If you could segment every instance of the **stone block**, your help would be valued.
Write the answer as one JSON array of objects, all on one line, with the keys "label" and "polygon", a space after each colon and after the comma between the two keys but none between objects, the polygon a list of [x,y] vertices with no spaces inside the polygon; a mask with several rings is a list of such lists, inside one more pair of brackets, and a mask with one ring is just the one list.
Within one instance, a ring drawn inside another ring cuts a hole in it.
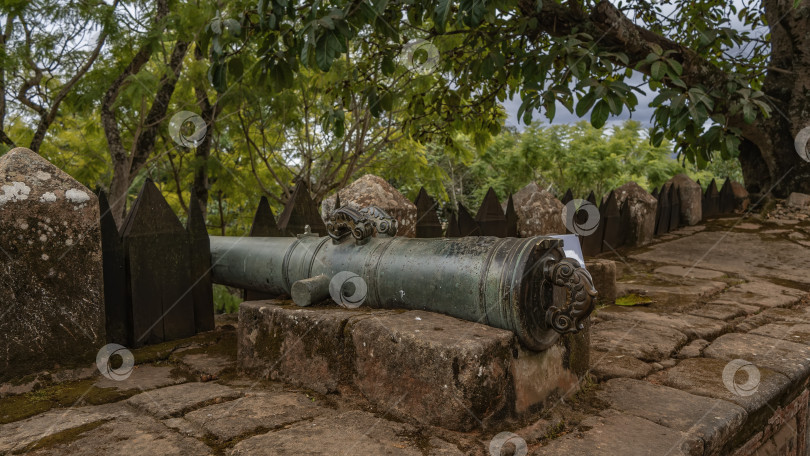
[{"label": "stone block", "polygon": [[580,424],[586,431],[579,433],[571,433],[551,441],[546,445],[537,449],[532,455],[537,456],[552,455],[587,456],[641,455],[666,454],[671,456],[680,455],[703,455],[703,443],[699,437],[659,425],[645,419],[608,409],[600,415],[588,417]]},{"label": "stone block", "polygon": [[511,332],[424,311],[411,311],[402,313],[363,318],[349,323],[351,349],[354,353],[354,383],[366,398],[397,416],[413,416],[426,424],[437,425],[447,428],[471,430],[495,413],[509,410],[510,367],[515,338]]},{"label": "stone block", "polygon": [[737,182],[732,181],[731,185],[734,198],[734,206],[735,212],[741,213],[746,211],[750,205],[750,198],[748,192],[743,185]]},{"label": "stone block", "polygon": [[792,192],[787,198],[786,203],[788,206],[800,208],[810,207],[810,195],[796,192]]},{"label": "stone block", "polygon": [[687,341],[687,337],[681,332],[671,328],[639,321],[634,322],[618,320],[613,320],[600,323],[593,326],[591,337],[593,348],[603,352],[614,353],[633,357],[645,361],[655,362],[668,358]]},{"label": "stone block", "polygon": [[248,438],[235,445],[229,454],[233,456],[267,456],[305,454],[385,455],[418,456],[429,454],[439,456],[459,456],[463,454],[453,445],[436,437],[427,442],[416,441],[416,428],[407,424],[393,422],[362,411],[349,411],[336,416],[320,417],[310,422],[302,423],[280,430]]},{"label": "stone block", "polygon": [[586,260],[586,268],[593,279],[594,286],[599,294],[597,299],[600,305],[605,305],[614,304],[617,296],[616,275],[616,264],[613,260],[597,259]]},{"label": "stone block", "polygon": [[679,174],[669,179],[668,183],[675,185],[680,201],[680,222],[690,225],[695,225],[701,222],[702,218],[702,188],[695,182],[685,174]]},{"label": "stone block", "polygon": [[93,362],[98,350],[106,343],[101,249],[98,200],[92,192],[37,154],[25,148],[16,148],[0,157],[0,348],[0,382],[40,370],[66,365]]},{"label": "stone block", "polygon": [[409,200],[383,178],[370,174],[366,174],[321,202],[321,215],[325,221],[333,210],[334,212],[338,194],[341,206],[346,206],[358,209],[362,209],[369,206],[377,206],[398,221],[399,225],[397,236],[415,237],[417,214],[416,205]]},{"label": "stone block", "polygon": [[185,419],[215,436],[222,441],[227,441],[242,435],[252,433],[260,429],[275,429],[286,426],[299,421],[312,418],[330,411],[319,407],[303,394],[287,392],[272,394],[261,392],[252,393],[233,401],[214,404],[191,412],[185,415]]},{"label": "stone block", "polygon": [[747,415],[744,409],[732,403],[719,399],[708,399],[665,386],[655,385],[645,381],[626,379],[614,379],[607,382],[597,396],[616,410],[648,420],[660,425],[698,437],[703,441],[705,454],[718,454],[720,450],[733,436],[744,423]]},{"label": "stone block", "polygon": [[551,397],[567,396],[578,391],[579,379],[588,369],[588,331],[562,337],[548,350],[538,353],[523,349],[512,332],[431,312],[368,309],[302,308],[286,305],[281,301],[243,302],[240,311],[238,367],[247,374],[288,382],[324,393],[348,390],[359,392],[373,404],[394,416],[455,430],[468,431],[490,421],[538,409]]},{"label": "stone block", "polygon": [[562,214],[563,204],[549,192],[538,187],[536,183],[532,182],[513,195],[514,206],[518,217],[518,233],[520,237],[529,237],[538,235],[557,234],[566,234],[566,228]]},{"label": "stone block", "polygon": [[785,375],[793,381],[800,381],[810,376],[810,347],[802,344],[751,334],[732,333],[721,336],[704,350],[704,356],[728,360],[741,359],[748,361],[759,367],[766,367]]},{"label": "stone block", "polygon": [[621,186],[614,190],[617,199],[617,203],[621,206],[623,211],[627,211],[627,216],[626,220],[630,225],[621,227],[626,233],[626,243],[631,246],[642,246],[651,242],[654,236],[656,217],[657,203],[657,199],[650,194],[636,183],[631,181]]},{"label": "stone block", "polygon": [[204,405],[212,403],[232,400],[242,396],[241,392],[233,388],[213,383],[187,383],[138,394],[126,400],[128,404],[158,418],[165,418],[177,416]]},{"label": "stone block", "polygon": [[344,330],[350,318],[365,314],[364,310],[300,308],[289,301],[246,301],[240,305],[237,366],[240,371],[252,376],[288,382],[312,389],[323,394],[338,391],[339,384],[347,382],[351,375],[350,357],[344,344]]}]

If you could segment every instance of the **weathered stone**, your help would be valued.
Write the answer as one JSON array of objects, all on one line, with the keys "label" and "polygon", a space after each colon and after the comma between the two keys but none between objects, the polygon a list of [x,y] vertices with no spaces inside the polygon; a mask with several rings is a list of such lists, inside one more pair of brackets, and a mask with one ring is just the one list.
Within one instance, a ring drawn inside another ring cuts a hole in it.
[{"label": "weathered stone", "polygon": [[322,414],[328,410],[317,406],[303,394],[286,392],[271,394],[262,392],[248,394],[244,397],[228,402],[211,405],[186,414],[185,419],[197,426],[202,428],[222,441],[226,441],[262,429],[277,429],[305,419],[309,419]]},{"label": "weathered stone", "polygon": [[708,279],[714,279],[724,277],[726,274],[720,271],[716,271],[697,268],[688,268],[683,266],[669,265],[656,268],[654,272],[658,274],[665,274],[685,278]]},{"label": "weathered stone", "polygon": [[[439,314],[419,310],[350,321],[351,345],[355,358],[354,383],[365,397],[382,408],[398,416],[415,418],[424,423],[456,430],[469,430],[478,426],[491,415],[509,409],[506,394],[509,388],[509,371],[515,339],[511,332],[460,320]],[[558,355],[557,363],[561,366],[562,362]]]},{"label": "weathered stone", "polygon": [[752,281],[730,287],[724,294],[720,295],[720,299],[737,303],[753,305],[761,307],[785,307],[790,306],[798,302],[806,293],[796,289],[785,287],[768,282],[762,281]]},{"label": "weathered stone", "polygon": [[15,147],[0,158],[0,348],[0,382],[59,365],[91,362],[106,341],[103,293],[102,264],[98,201],[95,195],[71,177],[28,149]]},{"label": "weathered stone", "polygon": [[789,324],[771,323],[755,329],[750,333],[774,338],[776,339],[810,345],[810,324]]},{"label": "weathered stone", "polygon": [[77,456],[114,455],[130,455],[139,454],[176,456],[213,454],[210,448],[195,438],[184,436],[172,431],[161,423],[148,416],[121,417],[84,432],[75,440],[27,453],[34,455],[64,455]]},{"label": "weathered stone", "polygon": [[682,347],[679,351],[675,356],[675,358],[682,359],[699,357],[705,347],[709,345],[708,341],[701,339],[697,339]]},{"label": "weathered stone", "polygon": [[668,386],[697,395],[720,399],[735,403],[741,407],[750,415],[756,413],[786,391],[790,382],[788,378],[779,373],[763,367],[757,367],[760,374],[760,380],[755,393],[750,395],[741,395],[733,392],[733,384],[730,388],[725,385],[723,374],[724,370],[728,364],[728,360],[705,358],[683,359],[677,366],[657,374],[656,380]]},{"label": "weathered stone", "polygon": [[692,315],[726,321],[738,317],[755,313],[759,311],[759,307],[720,301],[713,301],[689,312]]},{"label": "weathered stone", "polygon": [[238,369],[247,374],[275,380],[281,380],[312,389],[321,393],[336,392],[340,383],[348,381],[351,371],[344,345],[344,329],[350,318],[369,313],[366,309],[347,310],[331,308],[301,308],[289,302],[271,300],[263,301],[243,302],[240,306],[238,337]]},{"label": "weathered stone", "polygon": [[615,303],[616,297],[616,264],[613,260],[597,259],[587,259],[585,265],[593,280],[594,286],[598,293],[598,302],[603,305],[609,305]]},{"label": "weathered stone", "polygon": [[644,361],[658,361],[670,357],[681,346],[687,341],[687,337],[681,332],[671,328],[639,321],[631,322],[620,320],[614,320],[597,324],[592,327],[591,342],[593,347],[600,351],[628,355]]},{"label": "weathered stone", "polygon": [[734,206],[735,212],[741,213],[746,211],[750,205],[750,201],[749,194],[743,185],[737,182],[732,181],[731,184],[732,189],[734,198]]},{"label": "weathered stone", "polygon": [[179,415],[202,405],[235,399],[241,396],[241,392],[229,387],[213,383],[188,383],[180,385],[172,386],[139,394],[128,399],[127,403],[158,418],[165,418]]},{"label": "weathered stone", "polygon": [[676,313],[661,313],[616,306],[612,306],[602,310],[598,315],[605,320],[615,320],[626,321],[628,326],[635,322],[643,322],[658,325],[677,330],[691,338],[711,339],[730,328],[726,323],[712,319],[691,315]]},{"label": "weathered stone", "polygon": [[93,385],[98,388],[115,388],[123,391],[135,389],[148,390],[176,384],[182,383],[186,380],[172,375],[172,367],[163,366],[141,365],[135,365],[127,379],[118,380],[102,377]]},{"label": "weathered stone", "polygon": [[703,441],[705,454],[718,454],[720,450],[742,426],[747,416],[745,410],[730,402],[718,399],[709,400],[669,387],[657,385],[644,381],[625,379],[614,379],[607,382],[597,396],[615,409],[625,413],[649,420],[665,427],[684,432],[689,435],[698,437]]},{"label": "weathered stone", "polygon": [[[285,429],[264,434],[246,439],[236,445],[231,452],[230,456],[265,456],[303,454],[343,454],[420,456],[424,455],[415,439],[407,436],[416,430],[410,425],[392,422],[362,411],[351,411],[334,416],[316,418],[311,422],[297,424]],[[442,442],[443,451],[438,454],[461,455],[461,451],[448,451],[446,442]],[[428,455],[433,453],[428,449]]]},{"label": "weathered stone", "polygon": [[371,174],[366,174],[321,202],[321,215],[325,220],[335,208],[336,199],[339,194],[341,206],[346,206],[357,209],[361,209],[370,206],[376,206],[383,210],[399,222],[398,236],[414,237],[417,215],[416,205],[410,201],[395,188],[382,178]]},{"label": "weathered stone", "polygon": [[0,454],[9,454],[20,451],[40,440],[73,429],[117,417],[129,417],[133,413],[121,404],[107,404],[99,406],[73,407],[63,410],[53,410],[21,421],[0,425]]},{"label": "weathered stone", "polygon": [[554,455],[583,456],[646,455],[658,454],[677,455],[703,455],[703,444],[699,437],[658,425],[648,420],[606,409],[600,416],[587,417],[580,425],[587,430],[581,433],[571,433],[551,441],[545,446],[538,448],[532,456]]},{"label": "weathered stone", "polygon": [[796,192],[792,192],[788,197],[786,201],[786,205],[793,207],[802,208],[810,206],[810,195]]},{"label": "weathered stone", "polygon": [[214,376],[219,376],[224,370],[235,367],[235,359],[223,356],[215,356],[203,353],[198,353],[196,354],[191,354],[180,357],[181,361],[199,374]]},{"label": "weathered stone", "polygon": [[562,215],[563,204],[549,192],[538,187],[536,183],[532,182],[513,195],[513,200],[518,219],[518,232],[521,237],[529,237],[538,235],[557,234],[566,234],[566,227]]},{"label": "weathered stone", "polygon": [[627,221],[630,221],[629,226],[622,226],[623,230],[626,230],[626,243],[632,246],[642,246],[651,242],[654,235],[657,203],[657,199],[650,194],[636,183],[631,181],[621,186],[614,190],[619,206],[621,206],[623,211],[628,211],[627,216]]},{"label": "weathered stone", "polygon": [[763,366],[786,375],[793,381],[800,381],[810,375],[810,347],[804,345],[751,334],[732,333],[721,336],[704,350],[704,356],[728,360],[743,359],[752,363],[758,367]]},{"label": "weathered stone", "polygon": [[810,248],[804,247],[788,240],[772,240],[764,243],[758,233],[748,233],[720,231],[705,231],[690,236],[652,245],[644,252],[629,255],[631,259],[681,265],[688,267],[698,267],[742,275],[746,277],[753,276],[783,280],[789,280],[797,283],[810,285]]},{"label": "weathered stone", "polygon": [[653,371],[653,367],[649,364],[627,355],[614,352],[608,352],[600,351],[597,347],[591,351],[591,372],[597,380],[605,380],[613,378],[629,378],[640,379],[645,377]]},{"label": "weathered stone", "polygon": [[675,185],[680,199],[680,217],[681,223],[685,223],[689,225],[695,225],[701,222],[702,218],[702,190],[700,186],[685,174],[679,174],[669,179],[668,183]]}]

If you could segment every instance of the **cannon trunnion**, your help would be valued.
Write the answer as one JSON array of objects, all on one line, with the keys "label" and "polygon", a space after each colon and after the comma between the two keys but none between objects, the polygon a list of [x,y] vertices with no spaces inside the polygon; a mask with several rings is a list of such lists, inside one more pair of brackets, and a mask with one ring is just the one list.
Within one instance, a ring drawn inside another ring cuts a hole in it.
[{"label": "cannon trunnion", "polygon": [[[329,237],[306,234],[293,238],[211,237],[212,276],[215,283],[280,295],[292,295],[298,305],[307,305],[331,296],[329,288],[341,287],[343,282],[352,283],[352,295],[359,298],[363,305],[375,308],[400,308],[432,311],[512,331],[527,348],[542,351],[554,343],[561,333],[576,332],[583,328],[583,321],[593,310],[596,294],[589,273],[574,260],[565,258],[561,240],[549,237],[513,238],[482,237],[419,239],[389,236],[385,233],[396,233],[396,222],[374,207],[358,211],[343,207],[333,213],[328,222]],[[553,293],[554,286],[567,287],[568,293]],[[345,280],[358,276],[363,280]]]}]

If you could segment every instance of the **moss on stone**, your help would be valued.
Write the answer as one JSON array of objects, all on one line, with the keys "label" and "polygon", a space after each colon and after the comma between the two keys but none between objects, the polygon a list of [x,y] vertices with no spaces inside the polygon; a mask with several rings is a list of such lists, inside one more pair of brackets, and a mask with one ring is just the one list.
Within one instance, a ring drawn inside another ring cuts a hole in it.
[{"label": "moss on stone", "polygon": [[45,412],[53,408],[86,405],[98,405],[123,400],[137,393],[138,389],[126,390],[122,391],[115,388],[100,388],[93,386],[96,379],[87,379],[82,381],[62,383],[46,387],[27,393],[0,399],[0,425],[24,419],[37,414]]},{"label": "moss on stone", "polygon": [[23,448],[12,453],[15,454],[25,454],[35,450],[50,448],[60,445],[67,444],[78,440],[81,435],[87,432],[97,428],[110,420],[102,420],[89,423],[73,428],[69,429],[50,435],[30,444]]},{"label": "moss on stone", "polygon": [[651,298],[645,296],[641,296],[637,294],[630,294],[617,298],[615,304],[621,306],[625,306],[648,305],[654,302]]}]

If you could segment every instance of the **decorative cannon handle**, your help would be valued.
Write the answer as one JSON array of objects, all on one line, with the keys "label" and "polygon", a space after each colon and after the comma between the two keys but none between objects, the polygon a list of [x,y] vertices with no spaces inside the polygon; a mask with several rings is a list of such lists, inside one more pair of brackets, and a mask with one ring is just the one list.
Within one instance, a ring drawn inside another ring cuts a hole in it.
[{"label": "decorative cannon handle", "polygon": [[380,235],[393,236],[397,233],[398,224],[396,220],[381,209],[375,206],[370,206],[359,210],[346,206],[331,212],[326,225],[329,236],[336,242],[340,242],[350,234],[361,244],[367,241],[376,232]]},{"label": "decorative cannon handle", "polygon": [[590,273],[580,265],[578,261],[568,258],[553,262],[549,261],[544,266],[544,278],[553,285],[566,287],[570,294],[570,303],[563,309],[551,304],[546,311],[546,324],[561,334],[577,332],[585,328],[583,322],[591,313],[594,309],[597,295]]}]

